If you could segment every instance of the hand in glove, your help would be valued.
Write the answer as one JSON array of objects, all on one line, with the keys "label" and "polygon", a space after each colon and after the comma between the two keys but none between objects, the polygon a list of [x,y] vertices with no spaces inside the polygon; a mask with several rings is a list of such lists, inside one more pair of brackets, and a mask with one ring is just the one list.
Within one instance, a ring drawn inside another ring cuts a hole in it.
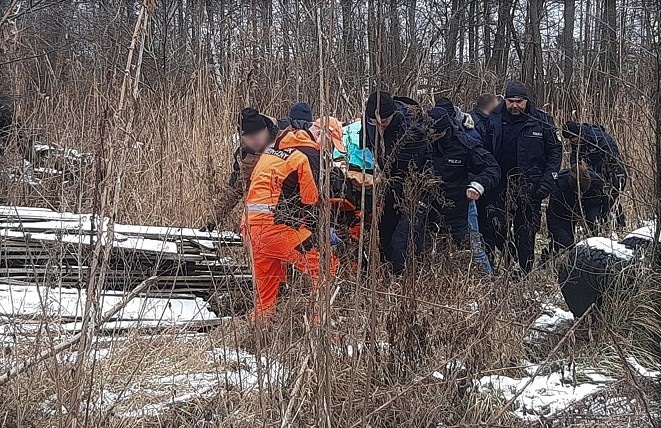
[{"label": "hand in glove", "polygon": [[541,201],[548,197],[550,195],[552,188],[551,184],[544,180],[542,180],[539,184],[537,188],[537,189],[533,195],[533,200],[536,201]]},{"label": "hand in glove", "polygon": [[294,249],[303,254],[307,253],[313,249],[315,248],[315,242],[314,235],[312,235]]},{"label": "hand in glove", "polygon": [[336,231],[336,229],[331,227],[330,230],[330,244],[331,246],[335,246],[339,245],[342,241],[342,240],[338,235]]}]

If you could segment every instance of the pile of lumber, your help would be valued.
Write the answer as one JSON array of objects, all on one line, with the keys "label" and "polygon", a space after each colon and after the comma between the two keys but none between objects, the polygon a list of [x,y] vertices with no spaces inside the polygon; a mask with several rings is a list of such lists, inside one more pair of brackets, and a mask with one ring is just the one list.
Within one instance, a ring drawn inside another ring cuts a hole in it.
[{"label": "pile of lumber", "polygon": [[[233,232],[202,232],[190,228],[113,224],[107,219],[91,214],[77,214],[30,207],[0,206],[0,286],[31,286],[85,289],[91,278],[101,279],[103,288],[120,292],[128,290],[153,275],[158,278],[148,297],[189,296],[193,298],[216,296],[238,290],[245,292],[251,282],[251,273],[244,253],[240,236]],[[97,265],[102,258],[98,251],[99,247],[110,251],[109,262],[101,268]]]}]

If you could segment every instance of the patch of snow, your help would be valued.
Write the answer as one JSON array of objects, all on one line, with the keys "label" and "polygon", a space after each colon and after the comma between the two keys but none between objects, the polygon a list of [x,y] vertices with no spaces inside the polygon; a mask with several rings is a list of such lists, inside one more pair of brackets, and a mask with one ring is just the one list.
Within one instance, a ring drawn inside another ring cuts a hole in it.
[{"label": "patch of snow", "polygon": [[[445,365],[445,372],[448,373],[464,370],[467,368],[464,362],[454,359],[448,361]],[[445,380],[445,374],[439,371],[434,371],[431,376],[440,380]]]},{"label": "patch of snow", "polygon": [[[220,382],[220,374],[211,372],[182,374],[164,377],[160,377],[156,376],[146,379],[141,383],[141,387],[145,387],[153,390],[165,390],[168,394],[168,399],[155,403],[151,403],[134,410],[126,410],[121,412],[120,415],[127,418],[152,417],[158,415],[173,405],[190,401],[190,400],[207,396],[212,395],[215,391]],[[119,397],[120,394],[104,391],[103,398],[106,405],[112,401],[114,397]]]},{"label": "patch of snow", "polygon": [[[250,392],[273,386],[281,389],[286,386],[289,375],[289,371],[275,359],[264,357],[258,358],[254,355],[238,349],[214,348],[206,353],[206,362],[207,370],[200,372],[185,373],[169,375],[148,375],[144,378],[134,377],[134,382],[129,385],[120,384],[121,390],[114,390],[112,385],[105,385],[98,395],[90,404],[90,408],[98,411],[111,410],[119,417],[131,418],[152,417],[157,416],[175,405],[213,395],[231,389],[239,389],[244,392]],[[42,411],[47,414],[56,414],[57,396],[50,396],[42,405]],[[147,403],[136,406],[137,402]]]},{"label": "patch of snow", "polygon": [[648,378],[656,379],[661,378],[661,371],[651,370],[646,368],[639,363],[635,357],[631,356],[626,358],[626,361],[633,370],[637,372],[640,376]]},{"label": "patch of snow", "polygon": [[[599,391],[615,380],[612,378],[592,370],[588,370],[581,372],[591,381],[572,384],[571,380],[563,378],[557,371],[546,375],[537,375],[527,387],[524,386],[531,380],[531,376],[518,379],[506,376],[494,375],[481,378],[478,382],[479,391],[487,393],[493,391],[501,395],[505,400],[510,400],[525,387],[522,393],[516,398],[513,413],[518,417],[525,420],[536,420],[541,415],[552,415],[565,409],[573,403]],[[572,372],[567,369],[566,373]]]},{"label": "patch of snow", "polygon": [[[55,242],[84,245],[97,241],[97,236],[65,233],[33,233],[9,230],[7,229],[0,229],[0,237],[11,238],[29,239],[38,241]],[[141,237],[129,237],[119,234],[113,241],[113,247],[140,251],[173,254],[178,254],[178,247],[176,242],[171,242],[148,239]],[[102,234],[102,244],[107,246],[108,240],[108,233]]]},{"label": "patch of snow", "polygon": [[56,148],[47,144],[37,143],[33,145],[33,148],[35,152],[40,152],[44,151],[55,150]]},{"label": "patch of snow", "polygon": [[[0,284],[0,313],[10,316],[37,316],[79,318],[83,317],[85,304],[87,298],[86,290],[62,288]],[[217,319],[216,315],[207,309],[208,305],[203,299],[191,296],[191,299],[175,299],[148,297],[137,297],[131,300],[116,316],[116,320],[137,321],[156,321],[165,325],[184,322]],[[124,296],[121,292],[108,291],[100,297],[101,313],[105,313],[122,300]]]},{"label": "patch of snow", "polygon": [[546,303],[542,305],[543,314],[538,317],[531,325],[535,328],[544,330],[554,332],[564,326],[570,325],[574,322],[574,317],[572,313],[564,310],[554,305]]},{"label": "patch of snow", "polygon": [[7,175],[10,179],[16,182],[20,182],[33,186],[37,186],[41,185],[42,180],[39,179],[28,174],[17,174],[11,173]]},{"label": "patch of snow", "polygon": [[[360,342],[355,346],[350,344],[346,346],[346,353],[348,357],[353,357],[355,353],[356,355],[360,355],[366,347],[365,343]],[[388,351],[390,348],[390,344],[385,341],[377,341],[377,346],[380,351]],[[338,351],[342,352],[342,348]]]},{"label": "patch of snow", "polygon": [[601,250],[619,259],[627,260],[631,260],[634,255],[633,251],[621,244],[608,238],[600,237],[591,237],[580,242],[576,245],[582,245]]},{"label": "patch of snow", "polygon": [[38,167],[33,169],[33,171],[37,173],[53,175],[57,175],[62,173],[62,171],[52,168]]},{"label": "patch of snow", "polygon": [[644,226],[633,231],[626,235],[624,239],[635,238],[640,238],[652,241],[654,240],[655,232],[655,223],[653,222]]},{"label": "patch of snow", "polygon": [[[65,351],[57,354],[56,358],[59,363],[69,363],[73,364],[78,360],[79,352],[77,351]],[[92,349],[89,356],[89,362],[98,362],[103,360],[109,357],[110,353],[110,349],[104,348]]]},{"label": "patch of snow", "polygon": [[554,333],[566,331],[574,322],[574,317],[572,313],[564,310],[550,303],[544,303],[542,306],[542,313],[538,318],[534,320],[531,326],[531,330],[527,333],[523,340],[527,344],[531,344],[536,343],[541,336],[545,335],[538,330],[542,330]]}]

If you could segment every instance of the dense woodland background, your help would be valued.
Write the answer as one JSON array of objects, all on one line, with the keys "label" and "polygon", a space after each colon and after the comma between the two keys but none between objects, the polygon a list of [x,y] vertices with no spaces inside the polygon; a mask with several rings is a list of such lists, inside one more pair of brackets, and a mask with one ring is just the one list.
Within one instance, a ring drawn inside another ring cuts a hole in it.
[{"label": "dense woodland background", "polygon": [[[238,113],[243,106],[253,105],[275,116],[284,115],[292,101],[307,100],[317,114],[329,113],[347,120],[360,115],[365,96],[377,87],[430,102],[433,94],[443,93],[467,110],[480,92],[501,93],[505,80],[516,77],[528,84],[538,105],[552,113],[559,124],[565,119],[596,121],[606,126],[619,140],[632,164],[634,182],[647,181],[637,195],[650,202],[655,134],[654,101],[659,95],[658,57],[660,9],[657,0],[520,1],[423,0],[387,1],[272,1],[186,0],[150,1],[2,0],[0,4],[1,90],[16,97],[16,116],[32,134],[49,143],[103,153],[121,139],[125,148],[140,146],[139,152],[124,153],[125,176],[134,178],[141,188],[157,190],[155,199],[136,195],[147,206],[162,206],[144,220],[199,222],[203,208],[180,212],[175,203],[162,202],[167,194],[178,202],[198,202],[212,198],[234,141],[226,139],[233,131]],[[128,199],[122,212],[140,217],[139,201]]]},{"label": "dense woodland background", "polygon": [[[440,92],[468,110],[481,92],[502,93],[505,81],[514,77],[528,84],[537,104],[554,115],[559,126],[566,119],[593,121],[604,125],[618,140],[633,179],[622,198],[632,228],[659,213],[661,140],[661,8],[658,0],[366,0],[362,1],[108,0],[0,0],[0,103],[15,121],[8,136],[1,134],[0,203],[28,204],[78,212],[94,212],[121,222],[198,226],[205,224],[216,202],[224,197],[223,186],[237,142],[234,136],[239,111],[250,104],[273,116],[284,116],[293,101],[309,101],[317,115],[334,114],[345,121],[360,116],[367,93],[379,87],[429,103]],[[632,298],[609,300],[605,317],[580,319],[567,333],[541,333],[533,345],[523,343],[532,321],[562,303],[553,269],[537,269],[530,280],[515,281],[508,273],[488,279],[471,267],[470,253],[449,253],[398,283],[385,282],[375,265],[366,277],[344,277],[325,328],[305,330],[302,319],[308,293],[301,281],[291,281],[274,327],[261,330],[239,319],[204,336],[175,331],[169,337],[132,332],[116,339],[121,358],[98,364],[53,360],[0,389],[0,422],[7,427],[42,426],[193,426],[331,426],[412,427],[433,426],[582,427],[657,426],[659,413],[658,384],[634,379],[623,357],[632,354],[651,367],[659,362],[659,272],[642,263],[633,273],[638,291]],[[129,389],[156,373],[226,372],[226,367],[201,364],[201,355],[219,345],[233,352],[240,349],[285,365],[292,375],[288,383],[254,391],[226,390],[172,407],[169,414],[138,422],[79,404],[94,403],[110,380]],[[576,367],[595,367],[617,376],[614,388],[526,424],[510,415],[514,403],[492,393],[475,393],[471,383],[483,375],[525,376],[524,360],[577,379]],[[35,172],[23,162],[36,142],[92,153],[91,162],[50,165],[64,171],[34,186],[27,175]],[[108,250],[96,245],[87,296],[97,296],[103,288]],[[17,359],[51,348],[65,338],[49,333],[4,357]],[[53,402],[66,411],[45,412],[43,402]],[[240,216],[220,220],[229,228]],[[21,326],[21,321],[9,317],[7,322]]]}]

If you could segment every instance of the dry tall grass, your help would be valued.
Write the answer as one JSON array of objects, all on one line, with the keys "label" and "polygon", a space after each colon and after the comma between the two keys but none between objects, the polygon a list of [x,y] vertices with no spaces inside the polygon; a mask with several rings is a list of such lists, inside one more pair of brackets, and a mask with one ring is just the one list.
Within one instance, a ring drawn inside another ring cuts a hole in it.
[{"label": "dry tall grass", "polygon": [[[386,427],[479,426],[521,426],[522,422],[502,411],[505,403],[495,395],[475,393],[472,381],[486,374],[522,374],[522,360],[542,361],[548,357],[558,366],[583,361],[598,366],[612,364],[617,355],[598,352],[612,339],[598,335],[590,344],[572,336],[552,356],[547,353],[564,338],[538,332],[548,346],[531,349],[522,341],[545,301],[559,302],[553,272],[539,271],[529,281],[515,282],[507,275],[491,280],[482,277],[465,253],[453,251],[395,284],[373,262],[366,281],[356,281],[353,274],[345,273],[328,322],[310,330],[303,319],[307,293],[303,281],[290,280],[275,324],[262,330],[237,319],[207,335],[193,335],[177,330],[158,335],[147,333],[113,337],[93,346],[110,349],[108,358],[75,364],[74,357],[54,360],[0,388],[0,422],[6,427],[86,426],[143,427],[162,426],[202,427],[297,426]],[[217,87],[203,67],[185,84],[165,83],[141,89],[138,98],[129,97],[126,108],[132,112],[132,127],[126,136],[118,118],[126,111],[116,111],[122,75],[108,76],[72,63],[65,83],[47,75],[47,85],[35,84],[31,77],[32,69],[18,64],[13,71],[13,92],[20,94],[15,115],[23,124],[20,138],[37,138],[43,142],[93,153],[97,162],[67,184],[57,181],[38,190],[20,183],[9,183],[8,203],[52,206],[63,210],[88,211],[101,209],[99,194],[120,179],[116,221],[167,225],[194,226],[204,224],[219,197],[234,147],[235,120],[244,103],[245,90],[238,75],[231,76],[224,87]],[[631,220],[646,219],[651,211],[653,158],[647,104],[613,100],[612,114],[599,119],[617,137],[632,168],[633,184],[624,199]],[[63,333],[43,324],[36,339],[19,324],[15,344],[7,347],[3,363],[11,364],[61,341]],[[245,350],[268,362],[257,369],[260,388],[247,391],[227,380],[240,374],[245,360],[231,356]],[[191,402],[174,400],[197,386],[196,378],[176,377],[188,373],[220,378],[219,384]],[[170,410],[160,415],[125,414],[170,399]],[[269,378],[268,365],[275,360],[289,373],[284,385]],[[276,99],[268,106],[257,106],[274,116],[284,115],[284,107]],[[486,88],[475,87],[453,95],[469,101]],[[565,105],[551,106],[558,119],[573,116]],[[640,412],[624,422],[650,427]],[[355,106],[338,102],[332,107],[339,112],[355,112]],[[72,408],[72,390],[82,391],[80,407]],[[625,317],[622,328],[642,322],[640,318]],[[594,418],[573,424],[559,426],[593,426]],[[634,339],[621,343],[629,351],[638,347]],[[104,394],[114,394],[111,407],[104,407]],[[106,176],[108,163],[119,163],[113,174]],[[635,299],[623,311],[636,314]],[[223,219],[228,227],[235,226],[235,219]],[[371,261],[378,257],[371,248]],[[173,377],[163,385],[162,378]]]}]

